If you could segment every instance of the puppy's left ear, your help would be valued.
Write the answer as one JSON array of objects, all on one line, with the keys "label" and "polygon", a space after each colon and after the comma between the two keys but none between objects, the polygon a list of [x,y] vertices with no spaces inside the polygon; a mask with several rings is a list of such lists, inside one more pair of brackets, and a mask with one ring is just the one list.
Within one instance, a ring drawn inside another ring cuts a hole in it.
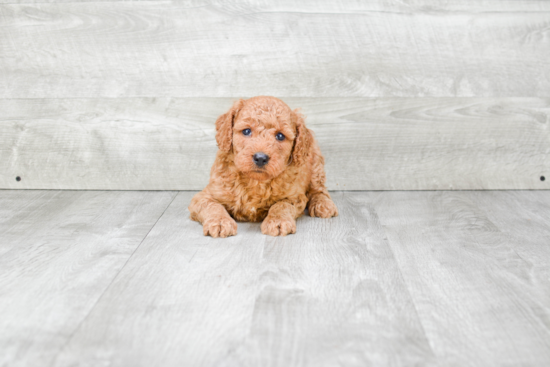
[{"label": "puppy's left ear", "polygon": [[232,143],[233,125],[234,118],[243,107],[244,100],[240,99],[233,104],[229,111],[219,117],[216,121],[216,139],[219,149],[226,152],[230,151]]},{"label": "puppy's left ear", "polygon": [[295,164],[299,166],[303,164],[307,157],[311,144],[313,138],[310,132],[305,125],[304,117],[299,111],[299,108],[291,112],[291,120],[295,123],[296,129],[296,136],[293,149],[292,158]]}]

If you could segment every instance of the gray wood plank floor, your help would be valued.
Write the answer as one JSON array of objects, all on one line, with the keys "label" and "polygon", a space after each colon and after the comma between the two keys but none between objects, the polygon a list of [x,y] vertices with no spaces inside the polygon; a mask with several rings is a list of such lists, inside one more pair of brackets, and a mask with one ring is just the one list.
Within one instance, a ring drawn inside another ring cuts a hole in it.
[{"label": "gray wood plank floor", "polygon": [[341,216],[327,220],[300,217],[297,234],[282,238],[263,237],[258,224],[239,223],[238,235],[227,239],[204,238],[199,224],[189,220],[187,206],[194,192],[0,191],[0,366],[413,366],[550,366],[550,191],[332,192]]},{"label": "gray wood plank floor", "polygon": [[0,366],[48,366],[93,308],[176,194],[168,192],[153,193],[149,192],[21,191],[8,191],[2,190],[0,197]]}]

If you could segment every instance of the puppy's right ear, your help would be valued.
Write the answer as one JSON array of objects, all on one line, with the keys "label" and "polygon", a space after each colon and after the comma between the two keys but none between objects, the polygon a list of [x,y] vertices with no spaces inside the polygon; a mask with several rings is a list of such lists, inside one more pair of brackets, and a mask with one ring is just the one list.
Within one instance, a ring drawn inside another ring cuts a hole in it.
[{"label": "puppy's right ear", "polygon": [[240,99],[233,104],[229,111],[219,117],[216,121],[216,139],[219,149],[226,152],[230,151],[232,143],[232,137],[233,121],[235,117],[241,109],[245,100]]}]

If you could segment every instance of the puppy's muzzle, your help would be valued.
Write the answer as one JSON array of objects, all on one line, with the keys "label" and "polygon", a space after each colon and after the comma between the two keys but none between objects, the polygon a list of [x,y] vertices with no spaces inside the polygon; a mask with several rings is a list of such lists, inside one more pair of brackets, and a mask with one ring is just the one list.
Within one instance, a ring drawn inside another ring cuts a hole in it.
[{"label": "puppy's muzzle", "polygon": [[253,160],[256,166],[261,167],[265,166],[268,162],[269,160],[269,156],[262,152],[257,152],[259,153],[255,153],[253,157]]}]

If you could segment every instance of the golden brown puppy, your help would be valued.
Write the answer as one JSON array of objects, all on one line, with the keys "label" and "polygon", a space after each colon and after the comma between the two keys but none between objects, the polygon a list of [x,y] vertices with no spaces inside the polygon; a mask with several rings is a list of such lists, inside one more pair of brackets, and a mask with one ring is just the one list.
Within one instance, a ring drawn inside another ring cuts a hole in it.
[{"label": "golden brown puppy", "polygon": [[216,122],[216,138],[219,148],[211,173],[209,183],[203,191],[194,196],[189,207],[191,219],[202,223],[204,235],[215,237],[225,237],[237,234],[237,224],[235,220],[256,222],[263,221],[261,227],[262,233],[274,236],[283,235],[296,232],[296,219],[302,215],[307,205],[311,217],[329,218],[338,215],[338,211],[325,186],[324,159],[310,130],[306,128],[303,116],[292,110],[282,101],[273,97],[260,96],[235,102],[228,112],[220,116]]}]

